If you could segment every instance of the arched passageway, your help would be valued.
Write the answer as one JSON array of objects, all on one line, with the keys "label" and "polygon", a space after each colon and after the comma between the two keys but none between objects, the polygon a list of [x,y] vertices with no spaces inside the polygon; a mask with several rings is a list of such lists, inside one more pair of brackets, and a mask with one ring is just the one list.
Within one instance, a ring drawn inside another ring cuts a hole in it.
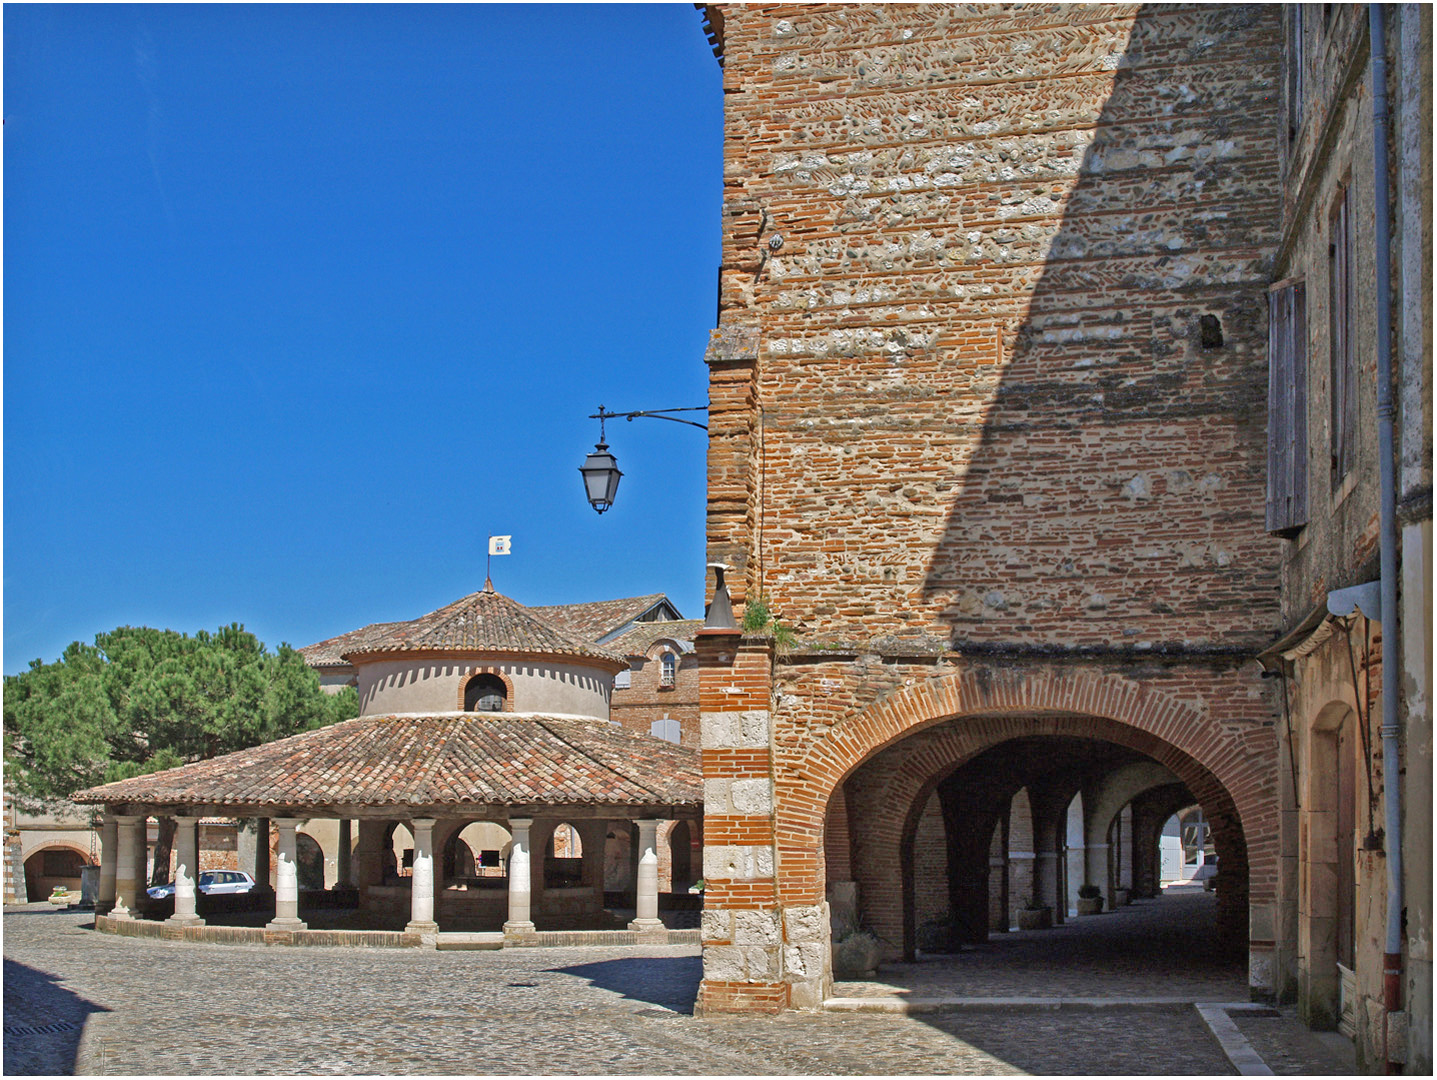
[{"label": "arched passageway", "polygon": [[[1110,912],[1135,900],[1135,882],[1148,882],[1159,856],[1156,815],[1173,801],[1195,803],[1188,785],[1149,755],[1111,740],[1071,734],[1023,734],[974,751],[955,723],[930,727],[877,753],[854,770],[832,797],[825,827],[832,864],[827,891],[854,899],[858,924],[875,934],[889,960],[948,952],[988,941],[990,934],[1060,925],[1077,916]],[[1247,896],[1245,844],[1230,801],[1223,799],[1221,786],[1202,776],[1214,808],[1203,818],[1229,869],[1220,883],[1227,896],[1227,934],[1216,925],[1222,904],[1212,904],[1204,917],[1214,922],[1206,934],[1236,953],[1246,938],[1230,929],[1240,920],[1231,910]]]}]

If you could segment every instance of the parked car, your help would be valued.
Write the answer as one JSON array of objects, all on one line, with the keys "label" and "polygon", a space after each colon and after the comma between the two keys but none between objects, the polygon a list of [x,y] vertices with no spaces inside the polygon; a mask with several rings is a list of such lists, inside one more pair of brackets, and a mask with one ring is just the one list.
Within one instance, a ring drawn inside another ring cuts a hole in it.
[{"label": "parked car", "polygon": [[[241,871],[221,870],[201,871],[197,881],[198,892],[208,895],[218,895],[247,893],[255,889],[255,881],[249,873]],[[152,899],[164,899],[174,896],[176,884],[172,881],[163,885],[150,888],[146,892]]]}]

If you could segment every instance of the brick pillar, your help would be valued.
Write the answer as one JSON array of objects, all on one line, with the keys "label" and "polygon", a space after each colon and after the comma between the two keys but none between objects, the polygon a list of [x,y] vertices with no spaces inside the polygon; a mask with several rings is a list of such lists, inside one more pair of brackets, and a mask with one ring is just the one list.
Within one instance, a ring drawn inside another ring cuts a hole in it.
[{"label": "brick pillar", "polygon": [[[794,954],[792,966],[785,964],[785,927],[777,891],[773,821],[774,799],[771,771],[771,645],[766,641],[745,642],[737,631],[701,630],[696,636],[700,689],[700,716],[705,785],[703,868],[706,888],[702,927],[704,972],[695,1012],[776,1011],[791,1005],[794,974],[805,983],[804,1002],[823,990],[823,980],[829,976],[826,927],[822,935],[823,956]],[[822,896],[810,903],[815,912],[822,909]]]}]

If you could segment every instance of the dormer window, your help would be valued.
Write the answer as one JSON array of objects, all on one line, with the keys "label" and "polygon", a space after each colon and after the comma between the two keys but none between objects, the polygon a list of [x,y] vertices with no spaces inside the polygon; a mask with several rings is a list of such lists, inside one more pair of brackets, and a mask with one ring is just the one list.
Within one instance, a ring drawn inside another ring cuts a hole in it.
[{"label": "dormer window", "polygon": [[665,652],[661,658],[660,687],[674,688],[676,681],[676,658],[673,653]]},{"label": "dormer window", "polygon": [[469,680],[465,687],[464,708],[465,712],[504,712],[507,690],[503,680],[492,674],[478,674]]}]

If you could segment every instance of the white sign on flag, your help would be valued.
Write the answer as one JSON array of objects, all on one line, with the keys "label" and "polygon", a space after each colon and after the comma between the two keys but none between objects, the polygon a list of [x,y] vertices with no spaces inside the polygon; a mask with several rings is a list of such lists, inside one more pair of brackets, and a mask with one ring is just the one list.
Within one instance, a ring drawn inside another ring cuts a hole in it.
[{"label": "white sign on flag", "polygon": [[502,536],[490,536],[489,541],[488,555],[492,556],[497,555],[507,555],[511,553],[510,548],[511,536],[506,535]]}]

